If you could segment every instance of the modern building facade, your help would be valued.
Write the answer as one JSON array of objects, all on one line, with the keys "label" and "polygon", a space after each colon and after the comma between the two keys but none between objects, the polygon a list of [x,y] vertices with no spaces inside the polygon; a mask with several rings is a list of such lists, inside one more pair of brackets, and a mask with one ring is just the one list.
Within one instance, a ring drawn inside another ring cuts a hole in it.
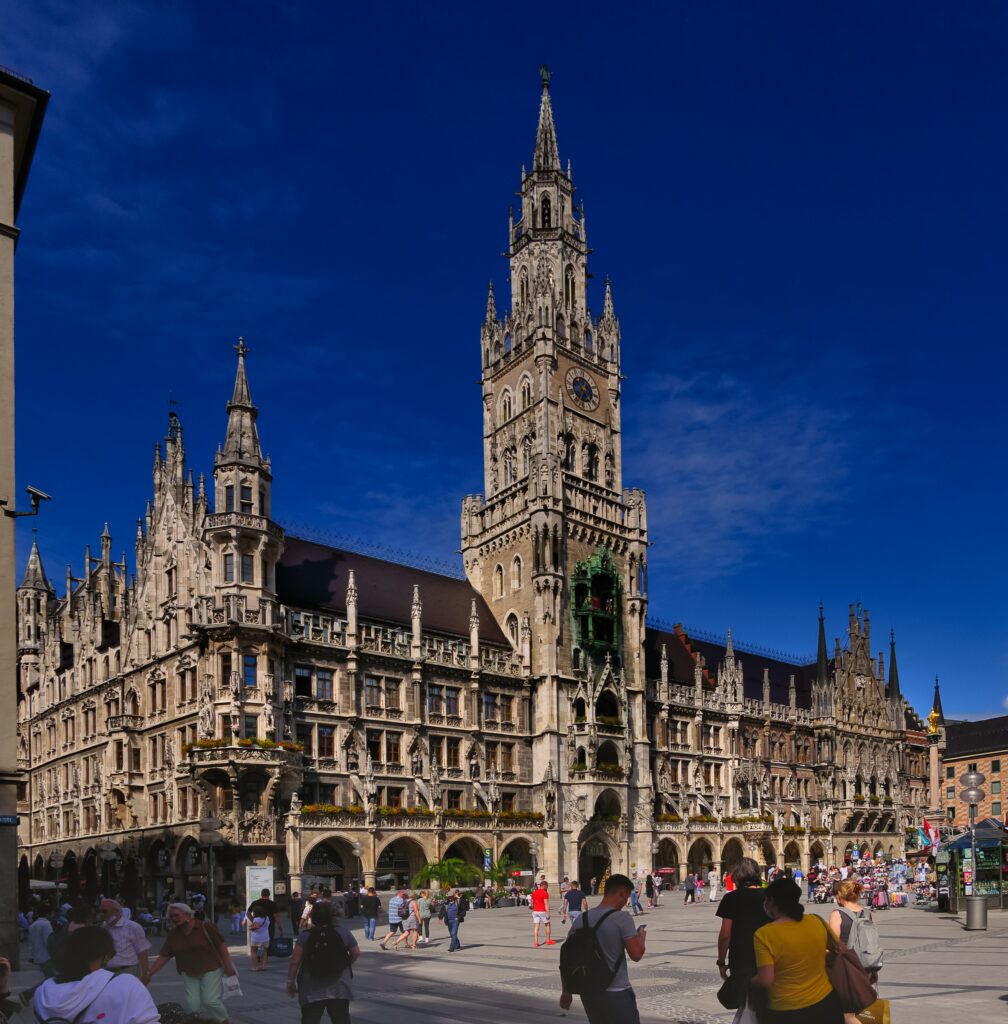
[{"label": "modern building facade", "polygon": [[208,482],[188,469],[179,419],[154,451],[153,496],[138,524],[133,558],[114,561],[107,529],[58,597],[34,546],[17,598],[20,689],[18,760],[23,771],[22,874],[74,873],[75,883],[149,898],[206,886],[205,839],[220,833],[216,858],[223,895],[247,864],[270,864],[297,889],[318,878],[345,885],[355,875],[386,885],[409,878],[424,861],[455,855],[479,865],[507,856],[518,867],[587,878],[618,870],[728,866],[744,854],[766,863],[838,862],[855,849],[898,854],[929,803],[927,729],[901,694],[893,638],[888,662],[872,652],[869,613],[854,606],[830,651],[820,607],[817,659],[806,664],[736,650],[729,632],[721,642],[649,626],[647,510],[644,491],[624,486],[621,453],[620,327],[608,281],[598,318],[588,308],[586,220],[559,156],[548,79],[544,76],[532,169],[521,173],[521,210],[510,222],[510,297],[502,316],[491,287],[480,335],[485,491],[461,502],[462,579],[287,536],[272,507],[273,467],[260,444],[242,344],[221,447]]}]

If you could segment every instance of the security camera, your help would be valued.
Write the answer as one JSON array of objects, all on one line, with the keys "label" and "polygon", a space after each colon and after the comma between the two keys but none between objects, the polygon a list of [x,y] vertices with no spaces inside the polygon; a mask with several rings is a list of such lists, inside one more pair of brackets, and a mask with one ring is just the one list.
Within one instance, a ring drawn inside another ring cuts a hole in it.
[{"label": "security camera", "polygon": [[42,500],[51,500],[51,495],[35,487],[28,485],[26,489],[32,505],[33,513],[37,514]]}]

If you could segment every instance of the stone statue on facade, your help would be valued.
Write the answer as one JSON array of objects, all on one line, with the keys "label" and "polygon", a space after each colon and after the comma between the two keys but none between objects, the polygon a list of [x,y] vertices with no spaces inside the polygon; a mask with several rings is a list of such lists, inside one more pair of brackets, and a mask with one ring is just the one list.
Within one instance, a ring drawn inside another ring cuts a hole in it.
[{"label": "stone statue on facade", "polygon": [[787,799],[794,800],[797,796],[797,778],[793,771],[792,772],[788,779],[787,790]]},{"label": "stone statue on facade", "polygon": [[435,807],[440,806],[442,794],[440,779],[440,767],[435,757],[430,760],[430,792],[432,804]]},{"label": "stone statue on facade", "polygon": [[208,689],[204,689],[201,698],[200,707],[198,715],[198,734],[200,739],[210,739],[214,737],[215,729],[215,715],[210,693]]},{"label": "stone statue on facade", "polygon": [[175,766],[175,756],[174,743],[171,738],[166,737],[164,749],[164,763],[169,773],[173,773]]},{"label": "stone statue on facade", "polygon": [[291,796],[289,808],[289,813],[296,815],[300,815],[302,806],[302,801],[297,790],[295,790]]},{"label": "stone statue on facade", "polygon": [[79,771],[77,762],[73,762],[71,770],[72,772],[72,793],[79,793],[80,788]]},{"label": "stone statue on facade", "polygon": [[552,761],[549,761],[544,775],[543,783],[545,818],[546,828],[551,829],[556,826],[556,789]]},{"label": "stone statue on facade", "polygon": [[174,801],[174,787],[170,782],[166,787],[165,791],[166,803],[166,818],[169,823],[173,821]]},{"label": "stone statue on facade", "polygon": [[233,670],[230,675],[229,686],[233,702],[240,703],[242,695],[242,679],[240,674]]},{"label": "stone statue on facade", "polygon": [[273,738],[275,731],[275,713],[272,701],[268,700],[264,707],[264,725],[267,736]]},{"label": "stone statue on facade", "polygon": [[831,802],[827,802],[822,808],[821,817],[823,827],[830,831],[832,831],[834,816],[834,809]]},{"label": "stone statue on facade", "polygon": [[481,773],[479,759],[479,752],[475,743],[470,746],[468,753],[468,760],[470,779],[475,780],[479,779]]}]

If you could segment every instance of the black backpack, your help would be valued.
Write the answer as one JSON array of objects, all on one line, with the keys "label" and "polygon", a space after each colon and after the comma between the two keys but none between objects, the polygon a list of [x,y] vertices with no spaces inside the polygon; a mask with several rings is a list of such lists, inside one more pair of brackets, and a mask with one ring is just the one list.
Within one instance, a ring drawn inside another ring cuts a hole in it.
[{"label": "black backpack", "polygon": [[464,921],[466,915],[471,908],[467,896],[463,895],[458,899],[458,918],[459,922]]},{"label": "black backpack", "polygon": [[333,980],[346,970],[350,970],[351,960],[350,954],[345,942],[337,930],[330,925],[312,930],[306,943],[302,962],[305,970],[314,978]]},{"label": "black backpack", "polygon": [[597,930],[610,915],[617,912],[617,908],[611,908],[599,917],[594,926],[588,923],[587,914],[581,915],[581,924],[570,932],[561,947],[559,967],[565,991],[575,994],[597,993],[605,991],[612,982],[625,957],[625,949],[621,950],[614,966],[610,966],[597,938]]}]

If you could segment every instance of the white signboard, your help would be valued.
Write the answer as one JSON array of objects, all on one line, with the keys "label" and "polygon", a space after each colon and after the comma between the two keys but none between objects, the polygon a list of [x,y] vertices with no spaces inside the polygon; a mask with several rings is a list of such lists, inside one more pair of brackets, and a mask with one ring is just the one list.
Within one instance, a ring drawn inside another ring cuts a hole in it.
[{"label": "white signboard", "polygon": [[[246,892],[245,909],[255,900],[260,898],[260,894],[263,889],[269,890],[272,898],[274,887],[274,866],[248,866],[245,870]],[[251,951],[251,930],[247,921],[247,943]]]}]

